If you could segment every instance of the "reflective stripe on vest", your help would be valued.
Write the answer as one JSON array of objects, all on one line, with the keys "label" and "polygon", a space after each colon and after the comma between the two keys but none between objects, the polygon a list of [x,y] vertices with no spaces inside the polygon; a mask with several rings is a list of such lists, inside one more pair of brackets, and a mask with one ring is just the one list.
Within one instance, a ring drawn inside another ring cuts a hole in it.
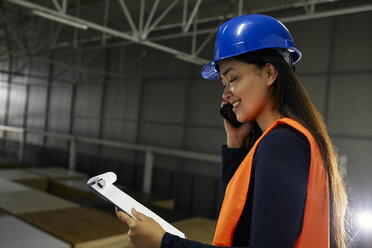
[{"label": "reflective stripe on vest", "polygon": [[304,215],[302,230],[296,242],[294,247],[299,248],[328,248],[330,243],[329,232],[329,194],[328,181],[325,172],[324,164],[321,155],[318,145],[311,133],[304,127],[295,120],[288,118],[280,118],[266,130],[256,142],[237,170],[227,186],[216,228],[213,245],[220,246],[232,246],[233,234],[242,213],[246,200],[249,185],[254,154],[257,147],[262,138],[271,131],[279,124],[284,123],[294,128],[302,133],[309,141],[311,153],[311,158]]}]

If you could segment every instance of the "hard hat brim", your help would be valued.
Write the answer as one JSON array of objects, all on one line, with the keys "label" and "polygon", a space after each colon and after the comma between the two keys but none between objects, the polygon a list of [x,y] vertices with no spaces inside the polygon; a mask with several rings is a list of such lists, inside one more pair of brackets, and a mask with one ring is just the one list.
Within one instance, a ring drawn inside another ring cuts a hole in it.
[{"label": "hard hat brim", "polygon": [[[228,58],[230,57],[226,57],[226,58],[221,58],[217,60],[212,61],[207,64],[203,67],[201,71],[201,75],[204,79],[211,80],[216,80],[221,79],[220,74],[221,73],[217,70],[218,66],[218,62],[224,59]],[[293,59],[293,65],[297,63],[301,58],[302,57],[302,53],[297,49],[293,47],[290,49],[294,56]],[[235,54],[234,56],[230,56],[232,57],[236,56]]]},{"label": "hard hat brim", "polygon": [[221,79],[219,71],[218,72],[216,65],[217,67],[217,61],[211,61],[202,68],[201,72],[201,76],[205,79],[212,80],[216,80]]}]

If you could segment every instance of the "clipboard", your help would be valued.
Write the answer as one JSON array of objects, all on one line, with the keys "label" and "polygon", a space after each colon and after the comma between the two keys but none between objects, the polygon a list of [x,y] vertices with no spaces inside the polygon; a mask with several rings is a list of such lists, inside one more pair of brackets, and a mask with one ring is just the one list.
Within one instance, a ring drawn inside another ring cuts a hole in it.
[{"label": "clipboard", "polygon": [[118,209],[124,212],[130,216],[130,217],[135,218],[131,213],[131,209],[134,208],[138,211],[150,217],[160,224],[163,229],[167,232],[180,237],[186,239],[186,235],[164,220],[159,216],[127,194],[122,191],[113,184],[117,179],[117,175],[113,172],[107,172],[91,178],[88,180],[87,184],[90,189],[100,197],[116,206]]}]

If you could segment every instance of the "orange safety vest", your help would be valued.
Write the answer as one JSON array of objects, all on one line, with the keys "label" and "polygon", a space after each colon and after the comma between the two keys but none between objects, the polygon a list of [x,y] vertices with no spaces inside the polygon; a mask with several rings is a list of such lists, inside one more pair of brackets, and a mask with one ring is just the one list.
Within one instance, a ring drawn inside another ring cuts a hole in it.
[{"label": "orange safety vest", "polygon": [[295,120],[288,118],[280,118],[266,130],[256,142],[237,170],[227,186],[226,191],[217,224],[214,238],[213,245],[220,246],[231,246],[235,228],[239,220],[245,204],[250,181],[252,164],[255,151],[262,138],[276,127],[279,123],[284,123],[296,129],[306,136],[310,144],[311,154],[311,158],[304,215],[302,230],[296,242],[294,247],[299,248],[329,248],[330,244],[329,230],[329,189],[323,161],[318,145],[311,133],[304,127]]}]

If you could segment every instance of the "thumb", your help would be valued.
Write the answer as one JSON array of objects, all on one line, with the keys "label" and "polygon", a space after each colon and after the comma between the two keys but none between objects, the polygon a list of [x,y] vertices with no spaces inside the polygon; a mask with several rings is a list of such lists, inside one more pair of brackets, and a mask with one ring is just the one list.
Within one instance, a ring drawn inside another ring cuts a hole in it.
[{"label": "thumb", "polygon": [[132,207],[131,211],[134,217],[138,220],[143,221],[149,219],[149,217],[137,211],[133,208]]}]

